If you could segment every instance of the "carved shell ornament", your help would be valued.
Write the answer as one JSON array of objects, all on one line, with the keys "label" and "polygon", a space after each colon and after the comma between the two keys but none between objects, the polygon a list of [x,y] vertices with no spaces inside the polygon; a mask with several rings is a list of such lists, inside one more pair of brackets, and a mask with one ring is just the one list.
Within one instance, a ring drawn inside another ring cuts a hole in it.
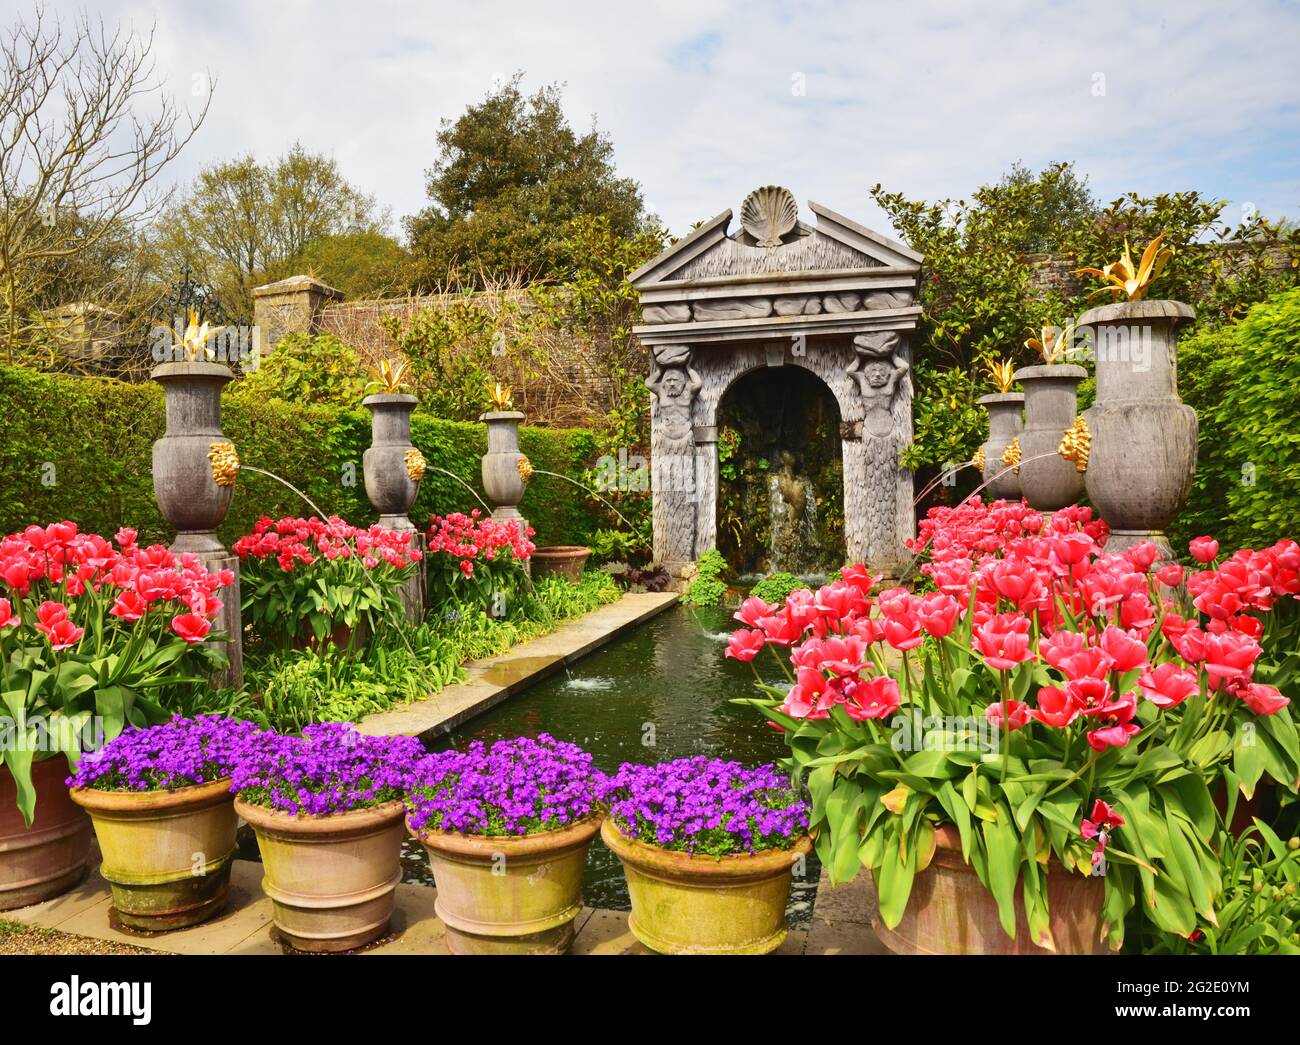
[{"label": "carved shell ornament", "polygon": [[765,186],[750,193],[742,203],[740,214],[741,225],[755,240],[759,246],[772,248],[780,245],[783,237],[795,229],[798,221],[798,204],[790,190],[777,186]]}]

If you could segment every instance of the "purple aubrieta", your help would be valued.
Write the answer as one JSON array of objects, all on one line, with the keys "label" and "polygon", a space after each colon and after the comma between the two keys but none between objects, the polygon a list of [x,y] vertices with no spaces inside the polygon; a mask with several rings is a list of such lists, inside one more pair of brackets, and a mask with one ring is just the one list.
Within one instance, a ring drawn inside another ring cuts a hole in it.
[{"label": "purple aubrieta", "polygon": [[597,810],[596,792],[604,776],[592,766],[592,756],[573,743],[562,742],[543,732],[536,739],[525,737],[495,742],[489,747],[479,740],[465,748],[426,756],[418,765],[412,789],[407,798],[408,823],[412,830],[428,829],[489,836],[524,835],[559,829],[591,817]]},{"label": "purple aubrieta", "polygon": [[425,752],[417,738],[400,736],[371,736],[360,733],[351,724],[332,722],[306,726],[299,737],[263,732],[248,745],[233,773],[232,788],[244,802],[292,814],[326,815],[375,806],[403,798],[411,782],[414,768]]},{"label": "purple aubrieta", "polygon": [[148,727],[129,727],[101,749],[82,756],[75,772],[66,782],[69,786],[90,788],[95,790],[145,792],[172,789],[215,781],[229,776],[261,732],[254,724],[214,715],[206,715],[188,719],[176,716],[166,723]]},{"label": "purple aubrieta", "polygon": [[775,848],[789,848],[808,829],[810,808],[775,765],[746,768],[739,763],[698,756],[652,765],[622,764],[616,774],[603,780],[597,797],[608,806],[613,823],[623,835],[664,849],[719,857],[737,852],[752,853]]}]

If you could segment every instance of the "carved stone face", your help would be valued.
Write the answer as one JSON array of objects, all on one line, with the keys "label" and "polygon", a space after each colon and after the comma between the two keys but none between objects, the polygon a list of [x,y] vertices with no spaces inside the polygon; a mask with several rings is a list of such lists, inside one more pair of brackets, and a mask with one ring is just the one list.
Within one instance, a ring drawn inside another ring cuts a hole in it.
[{"label": "carved stone face", "polygon": [[680,369],[673,368],[667,371],[663,377],[661,385],[661,391],[670,398],[678,398],[684,393],[686,386],[685,376]]},{"label": "carved stone face", "polygon": [[885,363],[878,361],[874,361],[867,364],[862,370],[869,385],[874,388],[882,388],[887,384],[891,368]]}]

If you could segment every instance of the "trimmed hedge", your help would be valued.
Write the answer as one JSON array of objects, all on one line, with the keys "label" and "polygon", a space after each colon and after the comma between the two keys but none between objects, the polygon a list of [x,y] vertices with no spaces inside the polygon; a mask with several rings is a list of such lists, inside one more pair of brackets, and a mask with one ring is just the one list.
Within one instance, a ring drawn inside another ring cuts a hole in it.
[{"label": "trimmed hedge", "polygon": [[[0,533],[14,532],[31,523],[70,519],[86,530],[110,535],[122,524],[137,528],[143,540],[169,542],[172,536],[154,502],[151,472],[152,443],[165,431],[162,389],[152,383],[137,385],[110,379],[60,376],[0,366]],[[327,406],[302,406],[241,395],[232,387],[223,399],[223,431],[236,446],[242,463],[273,471],[308,495],[323,511],[362,525],[376,518],[363,490],[362,455],[370,441],[370,414],[363,408],[343,410]],[[412,439],[430,465],[411,516],[418,526],[431,514],[468,510],[477,504],[463,486],[432,468],[444,468],[468,482],[481,496],[480,459],[487,447],[484,425],[442,420],[416,412],[412,420]],[[536,529],[538,544],[588,543],[599,525],[590,499],[561,479],[536,474],[520,507]],[[244,471],[220,534],[227,544],[250,529],[259,515],[305,515],[311,511],[295,494],[266,476]],[[555,430],[526,427],[521,430],[521,448],[537,468],[577,477],[596,452],[595,436],[586,429]]]}]

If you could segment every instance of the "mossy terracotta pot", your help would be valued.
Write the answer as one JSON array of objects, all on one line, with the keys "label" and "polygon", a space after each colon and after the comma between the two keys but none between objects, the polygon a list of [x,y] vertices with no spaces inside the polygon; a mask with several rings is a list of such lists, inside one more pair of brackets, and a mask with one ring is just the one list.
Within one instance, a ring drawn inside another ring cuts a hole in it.
[{"label": "mossy terracotta pot", "polygon": [[539,579],[547,575],[560,576],[572,582],[579,581],[586,563],[591,555],[591,548],[584,546],[548,546],[535,549],[531,557],[533,579]]},{"label": "mossy terracotta pot", "polygon": [[589,846],[601,824],[595,817],[556,831],[524,836],[480,836],[438,831],[412,831],[427,850],[437,889],[436,912],[446,926],[449,949],[456,954],[565,954],[574,939],[573,921],[582,908],[582,882]]},{"label": "mossy terracotta pot", "polygon": [[785,914],[796,864],[806,859],[813,846],[807,836],[798,840],[792,849],[722,857],[696,856],[665,850],[625,837],[608,817],[601,827],[601,838],[623,863],[632,909],[628,927],[641,944],[665,954],[766,954],[779,947],[787,935]]},{"label": "mossy terracotta pot", "polygon": [[400,847],[404,834],[402,802],[394,801],[378,806],[329,815],[292,815],[235,799],[235,812],[254,828],[264,867],[263,890],[272,899],[274,923],[288,943],[297,950],[325,953],[343,952],[373,942],[387,931],[394,908],[396,887],[401,880]]},{"label": "mossy terracotta pot", "polygon": [[17,805],[17,790],[14,778],[8,769],[0,764],[0,911],[41,903],[71,889],[85,875],[92,836],[90,819],[70,798],[64,782],[70,771],[66,759],[61,755],[33,763],[31,775],[36,796],[33,824],[27,826]]},{"label": "mossy terracotta pot", "polygon": [[216,915],[227,903],[231,868],[236,854],[236,817],[228,778],[168,791],[141,792],[107,791],[85,788],[72,788],[71,799],[90,813],[103,857],[100,874],[110,883],[116,916],[128,928],[160,932],[198,924]]},{"label": "mossy terracotta pot", "polygon": [[1105,879],[1077,873],[1052,858],[1047,865],[1049,924],[1056,952],[1034,944],[1023,909],[1023,884],[1017,883],[1015,902],[1017,922],[1016,939],[1009,937],[1001,926],[996,901],[961,855],[960,835],[952,825],[940,825],[936,830],[936,848],[929,866],[916,874],[908,904],[898,925],[890,929],[875,915],[872,924],[880,941],[894,954],[1107,954],[1100,936]]}]

